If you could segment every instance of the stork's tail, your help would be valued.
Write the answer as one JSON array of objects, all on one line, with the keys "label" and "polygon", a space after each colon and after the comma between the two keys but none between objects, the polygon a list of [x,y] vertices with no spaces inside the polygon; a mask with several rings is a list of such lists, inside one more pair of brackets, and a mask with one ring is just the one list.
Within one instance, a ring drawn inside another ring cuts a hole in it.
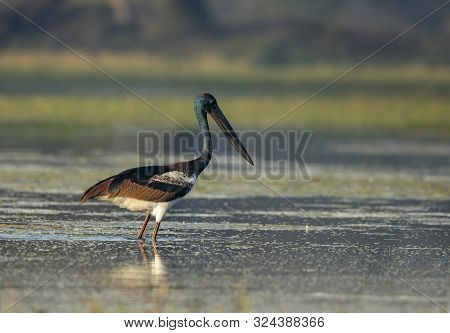
[{"label": "stork's tail", "polygon": [[109,178],[108,178],[99,182],[88,189],[86,190],[80,199],[80,203],[83,203],[87,201],[92,198],[103,195],[107,195],[108,193],[108,189],[111,183],[114,178],[114,176]]}]

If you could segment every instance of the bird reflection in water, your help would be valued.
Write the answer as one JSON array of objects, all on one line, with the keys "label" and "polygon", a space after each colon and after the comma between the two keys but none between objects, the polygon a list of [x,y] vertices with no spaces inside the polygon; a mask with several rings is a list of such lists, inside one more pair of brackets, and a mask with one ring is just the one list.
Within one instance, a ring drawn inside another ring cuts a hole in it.
[{"label": "bird reflection in water", "polygon": [[[134,297],[143,297],[146,299],[136,299],[136,303],[144,304],[149,302],[149,306],[148,311],[153,312],[163,312],[169,295],[169,284],[167,280],[167,272],[160,256],[156,242],[152,242],[151,251],[153,255],[147,249],[143,240],[137,240],[137,246],[143,261],[143,265],[129,265],[121,267],[115,272],[114,276],[118,286],[125,293],[131,289]],[[142,289],[137,295],[136,289]]]}]

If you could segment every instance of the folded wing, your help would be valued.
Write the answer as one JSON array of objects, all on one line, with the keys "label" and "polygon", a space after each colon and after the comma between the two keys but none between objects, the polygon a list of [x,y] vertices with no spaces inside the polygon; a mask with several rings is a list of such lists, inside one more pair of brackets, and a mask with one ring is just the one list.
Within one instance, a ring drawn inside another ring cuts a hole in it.
[{"label": "folded wing", "polygon": [[165,202],[174,200],[187,194],[193,188],[195,179],[190,177],[182,172],[176,171],[168,171],[163,167],[146,167],[127,170],[122,173],[99,182],[87,190],[80,199],[82,203],[92,198],[99,197],[105,197],[109,198],[122,197],[154,202]]}]

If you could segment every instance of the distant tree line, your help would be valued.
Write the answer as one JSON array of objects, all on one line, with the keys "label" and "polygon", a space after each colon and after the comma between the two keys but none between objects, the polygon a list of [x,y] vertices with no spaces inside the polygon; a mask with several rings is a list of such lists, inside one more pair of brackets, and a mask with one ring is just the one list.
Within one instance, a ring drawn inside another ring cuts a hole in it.
[{"label": "distant tree line", "polygon": [[[360,57],[375,49],[437,7],[444,0],[358,0],[316,0],[282,0],[278,1],[262,0],[98,0],[8,0],[10,4],[27,17],[73,46],[94,50],[108,49],[145,50],[178,54],[201,52],[211,50],[232,56],[242,56],[264,63],[277,63],[322,60],[340,61]],[[422,60],[433,62],[448,62],[450,53],[450,6],[446,7],[398,41],[395,46],[385,50],[379,59],[385,61]],[[0,49],[17,48],[35,48],[52,49],[60,46],[6,6],[0,3]]]}]

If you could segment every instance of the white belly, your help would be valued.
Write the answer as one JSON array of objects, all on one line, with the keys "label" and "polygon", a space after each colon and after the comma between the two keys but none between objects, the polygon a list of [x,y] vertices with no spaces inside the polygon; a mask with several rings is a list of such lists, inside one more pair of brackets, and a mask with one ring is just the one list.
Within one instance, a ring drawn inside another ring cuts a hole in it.
[{"label": "white belly", "polygon": [[110,202],[122,208],[125,208],[132,211],[148,211],[153,209],[159,204],[153,202],[123,197],[116,197],[110,198],[106,196],[102,196],[97,198],[101,200]]},{"label": "white belly", "polygon": [[164,216],[169,208],[177,202],[183,198],[179,198],[168,202],[158,202],[158,203],[141,200],[134,199],[130,198],[119,197],[109,198],[105,196],[96,197],[103,201],[107,201],[112,203],[122,208],[125,208],[132,211],[151,211],[152,216],[155,216],[156,220],[161,220]]}]

